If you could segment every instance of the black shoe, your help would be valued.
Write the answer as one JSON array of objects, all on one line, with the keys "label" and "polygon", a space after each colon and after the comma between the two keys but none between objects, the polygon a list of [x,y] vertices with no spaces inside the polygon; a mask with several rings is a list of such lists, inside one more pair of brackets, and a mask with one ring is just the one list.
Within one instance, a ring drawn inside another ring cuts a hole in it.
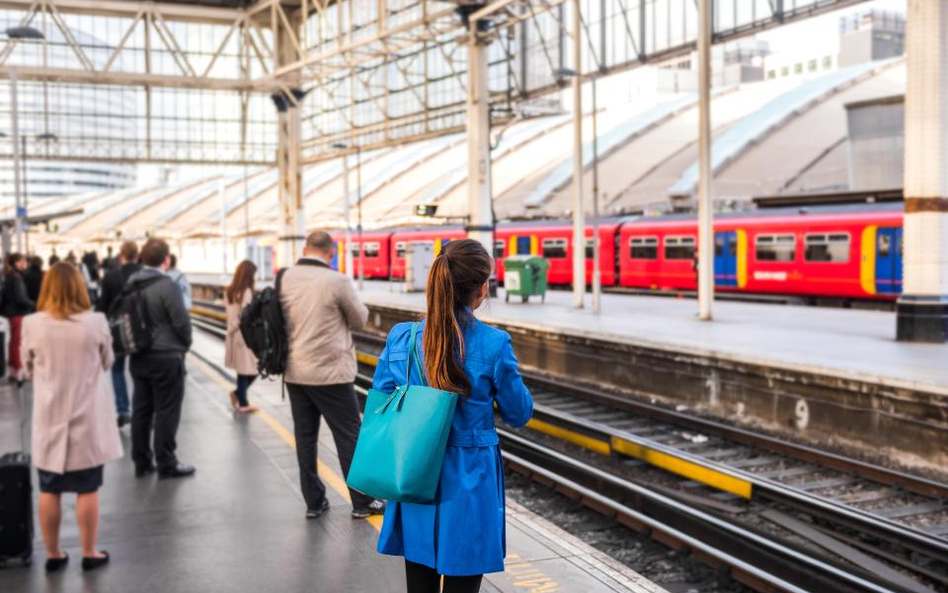
[{"label": "black shoe", "polygon": [[376,499],[367,505],[353,509],[351,516],[357,519],[363,519],[375,515],[379,515],[383,514],[386,508],[386,502]]},{"label": "black shoe", "polygon": [[136,478],[144,477],[152,474],[156,472],[156,467],[153,465],[142,467],[136,467],[135,474]]},{"label": "black shoe", "polygon": [[99,552],[105,556],[99,557],[83,557],[81,566],[83,571],[90,571],[98,568],[108,563],[110,559],[108,552],[103,550]]},{"label": "black shoe", "polygon": [[175,465],[159,470],[159,479],[175,478],[184,477],[192,475],[196,472],[196,468],[193,466],[180,463],[176,463]]},{"label": "black shoe", "polygon": [[69,558],[68,553],[64,552],[62,558],[47,558],[45,565],[45,571],[49,573],[56,572],[63,568],[68,564]]},{"label": "black shoe", "polygon": [[306,512],[306,519],[313,519],[318,518],[323,515],[327,512],[330,506],[327,498],[324,498],[321,504],[318,509],[308,509]]},{"label": "black shoe", "polygon": [[126,413],[124,414],[119,414],[117,418],[117,424],[120,429],[125,425],[129,424],[131,420],[131,416]]}]

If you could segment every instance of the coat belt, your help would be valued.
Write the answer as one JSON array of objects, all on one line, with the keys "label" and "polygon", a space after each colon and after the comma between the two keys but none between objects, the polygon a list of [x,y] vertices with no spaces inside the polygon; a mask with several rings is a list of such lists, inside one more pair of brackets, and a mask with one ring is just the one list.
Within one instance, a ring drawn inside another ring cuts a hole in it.
[{"label": "coat belt", "polygon": [[499,444],[499,438],[495,429],[491,428],[489,429],[464,429],[462,430],[452,429],[449,436],[448,442],[448,446],[463,447],[482,447],[493,446]]}]

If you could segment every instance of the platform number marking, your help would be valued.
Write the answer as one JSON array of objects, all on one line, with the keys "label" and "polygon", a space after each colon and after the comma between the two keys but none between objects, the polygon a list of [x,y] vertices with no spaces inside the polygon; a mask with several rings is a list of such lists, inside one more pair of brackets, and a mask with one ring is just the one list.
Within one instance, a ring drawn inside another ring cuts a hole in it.
[{"label": "platform number marking", "polygon": [[807,401],[800,399],[796,401],[795,410],[795,417],[794,419],[796,427],[801,430],[807,428],[809,421],[809,411]]}]

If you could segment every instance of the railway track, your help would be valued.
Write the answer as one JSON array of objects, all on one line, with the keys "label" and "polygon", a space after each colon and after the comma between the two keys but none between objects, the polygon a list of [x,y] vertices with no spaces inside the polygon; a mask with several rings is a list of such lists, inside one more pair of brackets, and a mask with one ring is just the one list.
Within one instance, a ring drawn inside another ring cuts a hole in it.
[{"label": "railway track", "polygon": [[[525,431],[500,430],[508,466],[577,500],[671,546],[684,547],[711,564],[728,566],[734,578],[759,590],[802,591],[948,591],[948,485],[627,398],[555,382],[541,376],[524,373],[536,401],[535,417]],[[360,385],[366,387],[383,341],[378,335],[360,333],[355,337],[359,347]],[[195,323],[220,334],[220,309],[203,303],[196,310]]]}]

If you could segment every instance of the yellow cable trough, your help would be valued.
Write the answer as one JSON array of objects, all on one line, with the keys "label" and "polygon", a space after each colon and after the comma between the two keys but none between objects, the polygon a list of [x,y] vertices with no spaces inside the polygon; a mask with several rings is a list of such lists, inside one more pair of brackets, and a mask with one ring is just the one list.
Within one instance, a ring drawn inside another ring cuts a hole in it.
[{"label": "yellow cable trough", "polygon": [[[663,451],[656,450],[645,445],[614,436],[608,441],[597,438],[538,419],[531,419],[526,426],[533,430],[577,445],[603,455],[618,454],[632,457],[681,476],[747,499],[752,497],[752,483],[748,481],[697,462],[685,459]],[[378,357],[364,352],[357,352],[357,362],[371,366],[377,366]]]}]

